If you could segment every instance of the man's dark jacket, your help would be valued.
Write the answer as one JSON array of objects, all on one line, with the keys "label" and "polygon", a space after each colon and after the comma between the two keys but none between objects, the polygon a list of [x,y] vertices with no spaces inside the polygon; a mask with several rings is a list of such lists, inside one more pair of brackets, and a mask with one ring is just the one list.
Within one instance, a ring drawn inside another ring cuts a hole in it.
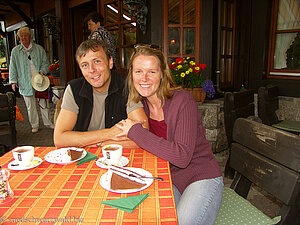
[{"label": "man's dark jacket", "polygon": [[[128,97],[124,93],[125,78],[113,71],[111,73],[111,81],[108,92],[108,95],[105,100],[105,124],[105,128],[109,128],[111,127],[123,119],[127,118],[126,106]],[[72,90],[75,101],[79,108],[78,116],[77,121],[73,130],[76,131],[87,131],[89,126],[92,114],[93,108],[93,90],[91,85],[86,81],[84,77],[83,77],[70,81],[70,84]],[[100,107],[104,107],[104,106],[97,106]]]}]

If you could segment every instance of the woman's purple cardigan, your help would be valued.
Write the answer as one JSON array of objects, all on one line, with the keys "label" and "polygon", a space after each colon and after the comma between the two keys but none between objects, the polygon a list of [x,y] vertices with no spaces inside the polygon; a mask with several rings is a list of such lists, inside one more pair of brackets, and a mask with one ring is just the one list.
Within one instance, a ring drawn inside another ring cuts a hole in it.
[{"label": "woman's purple cardigan", "polygon": [[[180,89],[174,91],[174,96],[170,99],[166,101],[163,107],[164,119],[167,126],[167,140],[157,136],[146,129],[140,124],[136,124],[128,131],[128,137],[142,148],[161,158],[170,162],[170,168],[173,183],[179,190],[182,193],[188,185],[196,181],[204,179],[215,178],[222,175],[220,168],[212,152],[210,143],[206,140],[205,133],[205,129],[202,123],[202,117],[197,105],[192,96],[189,92]],[[146,113],[149,119],[150,113],[147,103],[143,101],[144,107]]]}]

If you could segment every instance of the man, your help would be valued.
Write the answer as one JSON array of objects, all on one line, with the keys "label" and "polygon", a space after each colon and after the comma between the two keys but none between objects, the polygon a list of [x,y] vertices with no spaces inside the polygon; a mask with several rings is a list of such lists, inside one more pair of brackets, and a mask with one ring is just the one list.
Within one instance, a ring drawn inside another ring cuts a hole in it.
[{"label": "man", "polygon": [[113,60],[109,53],[107,46],[103,41],[93,40],[88,40],[81,43],[76,52],[76,59],[84,77],[79,78],[71,81],[65,91],[63,98],[62,108],[57,119],[54,132],[54,142],[57,147],[75,146],[77,147],[90,146],[111,143],[118,143],[123,145],[123,147],[138,147],[135,143],[124,137],[123,140],[115,137],[121,132],[115,125],[120,121],[127,118],[131,118],[136,121],[145,122],[147,128],[147,118],[141,103],[131,103],[127,105],[127,95],[124,94],[124,77],[111,70],[113,66]]},{"label": "man", "polygon": [[[36,104],[35,92],[31,83],[31,79],[38,73],[42,75],[48,74],[49,67],[49,63],[47,58],[46,53],[42,46],[31,42],[31,33],[29,27],[23,27],[18,30],[17,34],[20,41],[22,43],[13,48],[11,55],[9,71],[9,82],[12,86],[13,91],[16,91],[16,87],[19,87],[19,91],[23,98],[25,102],[27,108],[29,121],[32,127],[32,132],[34,133],[38,132],[39,126],[39,121],[37,109]],[[49,103],[48,99],[39,99],[39,103],[43,122],[46,127],[53,129],[54,125],[52,123],[49,118]]]},{"label": "man", "polygon": [[103,16],[99,13],[93,12],[94,13],[90,13],[85,19],[86,22],[91,33],[88,38],[89,39],[99,40],[103,40],[106,44],[108,46],[109,50],[114,62],[114,66],[115,65],[117,64],[116,57],[116,44],[115,40],[112,36],[102,25],[104,24],[104,20]]}]

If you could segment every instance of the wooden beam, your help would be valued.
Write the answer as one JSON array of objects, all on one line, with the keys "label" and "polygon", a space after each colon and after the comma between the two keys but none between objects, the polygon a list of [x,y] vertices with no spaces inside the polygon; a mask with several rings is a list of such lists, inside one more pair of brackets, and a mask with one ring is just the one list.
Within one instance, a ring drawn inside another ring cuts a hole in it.
[{"label": "wooden beam", "polygon": [[9,6],[21,16],[28,25],[30,28],[34,28],[35,26],[32,20],[21,10],[20,9],[16,4],[9,0],[4,0],[8,6]]}]

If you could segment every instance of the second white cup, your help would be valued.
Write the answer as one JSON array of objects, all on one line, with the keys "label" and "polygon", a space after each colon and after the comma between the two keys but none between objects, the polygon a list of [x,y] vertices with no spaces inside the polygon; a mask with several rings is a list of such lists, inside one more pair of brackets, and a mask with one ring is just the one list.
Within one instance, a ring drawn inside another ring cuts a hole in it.
[{"label": "second white cup", "polygon": [[17,147],[11,151],[15,160],[20,166],[26,166],[33,160],[34,156],[34,147],[32,146],[19,146],[21,147]]},{"label": "second white cup", "polygon": [[121,161],[123,147],[121,145],[115,144],[110,144],[102,147],[102,152],[103,156],[109,165],[115,164],[113,165],[119,165],[120,159]]}]

